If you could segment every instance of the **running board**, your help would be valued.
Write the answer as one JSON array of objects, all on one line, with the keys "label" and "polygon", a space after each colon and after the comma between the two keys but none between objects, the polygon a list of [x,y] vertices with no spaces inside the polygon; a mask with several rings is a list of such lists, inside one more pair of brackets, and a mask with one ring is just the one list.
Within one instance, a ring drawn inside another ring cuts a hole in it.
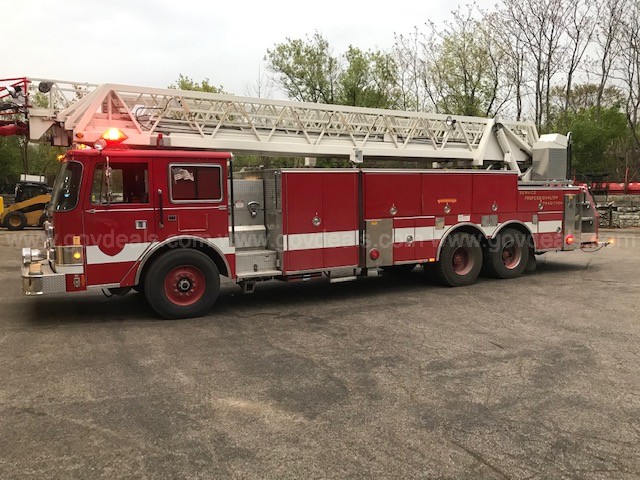
[{"label": "running board", "polygon": [[357,276],[354,275],[352,276],[338,277],[334,278],[330,278],[329,282],[332,283],[337,283],[353,281],[357,280]]}]

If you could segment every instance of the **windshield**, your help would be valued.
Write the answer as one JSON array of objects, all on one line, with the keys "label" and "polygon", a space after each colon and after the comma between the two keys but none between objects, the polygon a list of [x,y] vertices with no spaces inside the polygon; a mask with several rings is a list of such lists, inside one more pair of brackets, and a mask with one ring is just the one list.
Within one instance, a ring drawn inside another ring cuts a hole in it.
[{"label": "windshield", "polygon": [[53,212],[62,211],[68,211],[74,209],[78,200],[82,171],[82,165],[77,162],[66,162],[61,165],[61,168],[56,178],[52,193],[51,206]]}]

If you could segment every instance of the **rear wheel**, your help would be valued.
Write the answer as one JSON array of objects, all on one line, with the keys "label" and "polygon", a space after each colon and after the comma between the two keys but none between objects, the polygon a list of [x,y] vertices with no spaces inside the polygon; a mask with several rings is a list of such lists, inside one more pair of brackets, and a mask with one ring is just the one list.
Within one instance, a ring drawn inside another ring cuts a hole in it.
[{"label": "rear wheel", "polygon": [[204,253],[194,250],[174,250],[166,253],[154,261],[145,276],[144,293],[151,307],[162,316],[170,319],[196,317],[204,314],[210,310],[218,297],[220,286],[219,272],[213,261]]},{"label": "rear wheel", "polygon": [[530,237],[519,231],[511,228],[506,228],[491,241],[487,246],[484,254],[488,272],[491,276],[504,279],[516,278],[523,273],[529,262],[531,248],[529,239]]},{"label": "rear wheel", "polygon": [[7,228],[14,231],[24,229],[27,224],[27,220],[25,215],[21,212],[17,211],[15,212],[11,212],[6,215],[4,223]]},{"label": "rear wheel", "polygon": [[440,254],[440,258],[436,265],[436,272],[441,282],[445,285],[455,287],[468,285],[474,283],[482,267],[482,250],[478,238],[471,234],[459,232],[448,236],[444,241]]}]

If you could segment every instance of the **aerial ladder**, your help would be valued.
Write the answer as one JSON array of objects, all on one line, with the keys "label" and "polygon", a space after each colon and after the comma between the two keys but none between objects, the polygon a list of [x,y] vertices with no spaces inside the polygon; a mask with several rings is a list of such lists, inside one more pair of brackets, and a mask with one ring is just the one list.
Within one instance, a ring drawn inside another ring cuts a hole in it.
[{"label": "aerial ladder", "polygon": [[238,153],[281,156],[347,158],[356,164],[368,159],[400,159],[432,162],[434,167],[483,168],[511,169],[518,172],[523,180],[530,180],[532,159],[537,144],[558,141],[558,135],[551,138],[540,137],[533,123],[480,117],[456,116],[422,112],[401,111],[244,97],[203,92],[109,84],[96,85],[86,83],[25,78],[18,78],[0,82],[0,113],[10,120],[0,121],[0,135],[26,134],[31,141],[49,140],[54,145],[94,144],[108,128],[117,127],[127,138],[123,143],[134,146],[231,151]]}]

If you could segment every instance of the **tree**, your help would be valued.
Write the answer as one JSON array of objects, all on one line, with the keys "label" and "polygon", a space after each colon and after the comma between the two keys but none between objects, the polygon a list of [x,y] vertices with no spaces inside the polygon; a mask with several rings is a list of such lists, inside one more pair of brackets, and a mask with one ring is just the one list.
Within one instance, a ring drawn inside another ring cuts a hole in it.
[{"label": "tree", "polygon": [[286,43],[276,44],[273,49],[268,49],[266,57],[268,69],[275,75],[275,79],[288,97],[302,102],[336,103],[336,86],[339,73],[338,60],[332,54],[332,50],[328,42],[320,33],[316,32],[305,40],[287,38]]},{"label": "tree", "polygon": [[272,79],[268,78],[268,77],[261,67],[259,67],[257,76],[252,84],[247,83],[244,87],[244,94],[247,96],[261,98],[268,98],[272,96],[273,87],[274,87]]},{"label": "tree", "polygon": [[491,29],[485,27],[475,16],[475,10],[470,7],[467,11],[459,8],[452,12],[452,20],[446,23],[444,30],[439,30],[432,21],[428,25],[429,31],[424,37],[423,51],[425,67],[423,81],[427,92],[436,110],[448,113],[473,116],[494,116],[505,102],[501,96],[501,66],[503,53],[492,43]]},{"label": "tree", "polygon": [[390,54],[369,51],[365,52],[350,45],[345,55],[346,67],[340,73],[338,77],[338,103],[346,105],[377,108],[398,108],[400,93],[396,84],[397,68],[394,60]]},{"label": "tree", "polygon": [[574,13],[568,11],[567,0],[503,0],[500,15],[503,23],[509,31],[517,32],[518,41],[522,41],[527,61],[524,68],[529,71],[534,93],[534,120],[539,130],[548,123],[548,114],[550,109],[552,80],[559,70],[562,51],[561,46],[561,41],[566,31],[564,21]]},{"label": "tree", "polygon": [[611,79],[611,74],[615,67],[621,53],[623,46],[621,36],[624,25],[623,23],[629,6],[628,0],[605,0],[598,12],[598,19],[596,25],[594,40],[594,44],[596,52],[596,73],[599,77],[598,89],[596,107],[600,108],[606,88]]},{"label": "tree", "polygon": [[199,91],[213,93],[225,93],[222,86],[216,86],[211,84],[208,78],[203,79],[201,82],[196,82],[191,78],[182,74],[179,74],[178,79],[172,84],[167,88],[173,89],[184,90]]},{"label": "tree", "polygon": [[565,26],[566,34],[563,59],[566,66],[565,74],[566,78],[565,98],[563,110],[563,114],[566,121],[571,97],[574,76],[580,65],[583,57],[587,48],[591,42],[595,27],[595,20],[593,16],[594,7],[594,3],[589,0],[568,0],[568,11],[573,12],[568,18]]},{"label": "tree", "polygon": [[599,112],[596,106],[588,108],[582,108],[575,112],[569,112],[567,115],[566,130],[559,130],[563,133],[572,132],[573,144],[572,150],[573,156],[573,165],[577,174],[604,173],[613,174],[616,179],[624,178],[623,165],[620,161],[620,157],[624,158],[623,150],[627,142],[628,134],[625,115],[618,107],[601,108]]},{"label": "tree", "polygon": [[306,102],[334,104],[380,108],[396,108],[400,105],[401,92],[397,84],[397,66],[392,55],[379,51],[364,51],[351,45],[343,55],[333,56],[331,45],[317,31],[313,36],[303,39],[289,39],[284,43],[275,45],[273,49],[267,50],[268,68],[274,76],[274,80],[289,97],[295,100]]},{"label": "tree", "polygon": [[622,30],[621,40],[623,44],[620,54],[620,65],[621,79],[625,87],[627,96],[625,106],[628,127],[631,139],[631,143],[629,151],[630,163],[635,171],[633,175],[637,174],[640,164],[640,17],[640,4],[636,1],[628,5]]},{"label": "tree", "polygon": [[423,87],[423,82],[425,66],[420,54],[421,50],[421,34],[416,26],[408,35],[396,35],[393,49],[391,55],[393,56],[396,66],[396,83],[400,94],[399,107],[406,110],[422,111],[427,110],[428,100]]}]

